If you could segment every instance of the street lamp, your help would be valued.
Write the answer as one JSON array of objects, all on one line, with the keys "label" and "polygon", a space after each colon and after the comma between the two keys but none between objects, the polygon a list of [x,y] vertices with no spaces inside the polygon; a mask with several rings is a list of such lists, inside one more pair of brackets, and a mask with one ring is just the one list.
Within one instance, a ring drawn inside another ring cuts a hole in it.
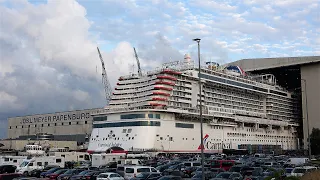
[{"label": "street lamp", "polygon": [[306,114],[307,130],[307,134],[308,134],[307,138],[308,142],[308,151],[309,159],[311,159],[311,147],[310,138],[309,125],[308,110],[307,92],[307,81],[305,79],[301,79],[301,81],[304,81],[304,88],[305,100],[306,106],[305,104]]},{"label": "street lamp", "polygon": [[202,174],[202,178],[200,179],[204,180],[204,152],[203,135],[203,126],[202,109],[202,93],[201,82],[201,78],[200,76],[201,72],[200,53],[200,40],[202,39],[197,38],[192,40],[195,41],[196,41],[198,45],[198,75],[199,91],[200,99],[199,97],[200,104],[199,102],[200,118],[200,136],[201,141],[200,145],[201,149],[201,160]]}]

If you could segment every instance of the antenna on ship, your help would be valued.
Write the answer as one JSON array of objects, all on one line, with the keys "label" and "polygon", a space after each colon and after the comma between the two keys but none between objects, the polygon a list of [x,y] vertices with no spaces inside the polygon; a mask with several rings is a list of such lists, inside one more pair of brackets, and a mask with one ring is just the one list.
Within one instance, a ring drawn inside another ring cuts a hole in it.
[{"label": "antenna on ship", "polygon": [[104,85],[105,94],[107,105],[109,104],[111,97],[112,92],[110,84],[108,78],[105,67],[104,61],[100,52],[99,48],[97,46],[97,52],[98,50],[99,57],[101,61],[102,69],[102,81]]},{"label": "antenna on ship", "polygon": [[141,78],[142,74],[140,64],[140,63],[136,50],[134,46],[133,50],[134,48],[135,57],[137,62],[138,70],[138,74]]}]

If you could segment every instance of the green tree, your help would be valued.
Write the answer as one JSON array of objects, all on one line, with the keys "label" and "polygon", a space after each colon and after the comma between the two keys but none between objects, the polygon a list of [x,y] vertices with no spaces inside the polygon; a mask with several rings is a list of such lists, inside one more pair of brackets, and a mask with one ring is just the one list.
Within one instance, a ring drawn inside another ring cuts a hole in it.
[{"label": "green tree", "polygon": [[320,129],[318,128],[313,128],[312,131],[311,135],[310,133],[311,153],[314,155],[319,155],[320,153]]}]

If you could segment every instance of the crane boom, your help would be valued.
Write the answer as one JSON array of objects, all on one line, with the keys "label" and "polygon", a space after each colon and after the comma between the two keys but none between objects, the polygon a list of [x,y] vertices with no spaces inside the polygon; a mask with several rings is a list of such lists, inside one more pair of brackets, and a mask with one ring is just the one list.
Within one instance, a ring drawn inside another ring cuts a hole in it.
[{"label": "crane boom", "polygon": [[100,52],[99,48],[97,47],[98,52],[102,67],[102,81],[104,85],[105,95],[107,103],[108,104],[109,104],[111,97],[112,91],[108,78],[105,67],[104,61]]},{"label": "crane boom", "polygon": [[138,74],[141,78],[142,74],[140,64],[140,63],[135,47],[134,49],[135,57],[137,62],[138,70]]}]

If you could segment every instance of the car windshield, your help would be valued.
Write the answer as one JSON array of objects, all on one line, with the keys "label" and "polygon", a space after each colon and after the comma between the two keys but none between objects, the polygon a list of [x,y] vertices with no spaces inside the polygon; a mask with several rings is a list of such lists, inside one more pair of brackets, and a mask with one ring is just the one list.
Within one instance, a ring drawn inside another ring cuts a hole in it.
[{"label": "car windshield", "polygon": [[294,169],[293,172],[296,173],[305,173],[306,171],[306,169],[298,168],[296,169]]},{"label": "car windshield", "polygon": [[101,174],[97,176],[99,177],[97,178],[108,178],[108,174]]},{"label": "car windshield", "polygon": [[64,174],[68,175],[73,174],[74,171],[75,173],[75,170],[67,170]]},{"label": "car windshield", "polygon": [[20,165],[20,167],[24,167],[30,162],[26,161],[23,161]]},{"label": "car windshield", "polygon": [[83,172],[79,173],[79,175],[84,175],[89,172],[91,171],[81,171]]},{"label": "car windshield", "polygon": [[171,176],[164,176],[166,177],[162,177],[159,179],[157,180],[168,180],[177,179],[181,179],[179,177]]},{"label": "car windshield", "polygon": [[48,171],[46,172],[48,173],[52,173],[60,169],[58,168],[53,168]]},{"label": "car windshield", "polygon": [[148,173],[141,173],[139,174],[135,177],[140,178],[144,179],[148,177]]},{"label": "car windshield", "polygon": [[216,178],[223,178],[228,179],[230,175],[230,173],[221,173],[217,175]]},{"label": "car windshield", "polygon": [[202,173],[198,173],[196,174],[191,178],[201,178],[202,177]]},{"label": "car windshield", "polygon": [[62,169],[55,171],[54,174],[61,174],[67,171],[66,169]]}]

